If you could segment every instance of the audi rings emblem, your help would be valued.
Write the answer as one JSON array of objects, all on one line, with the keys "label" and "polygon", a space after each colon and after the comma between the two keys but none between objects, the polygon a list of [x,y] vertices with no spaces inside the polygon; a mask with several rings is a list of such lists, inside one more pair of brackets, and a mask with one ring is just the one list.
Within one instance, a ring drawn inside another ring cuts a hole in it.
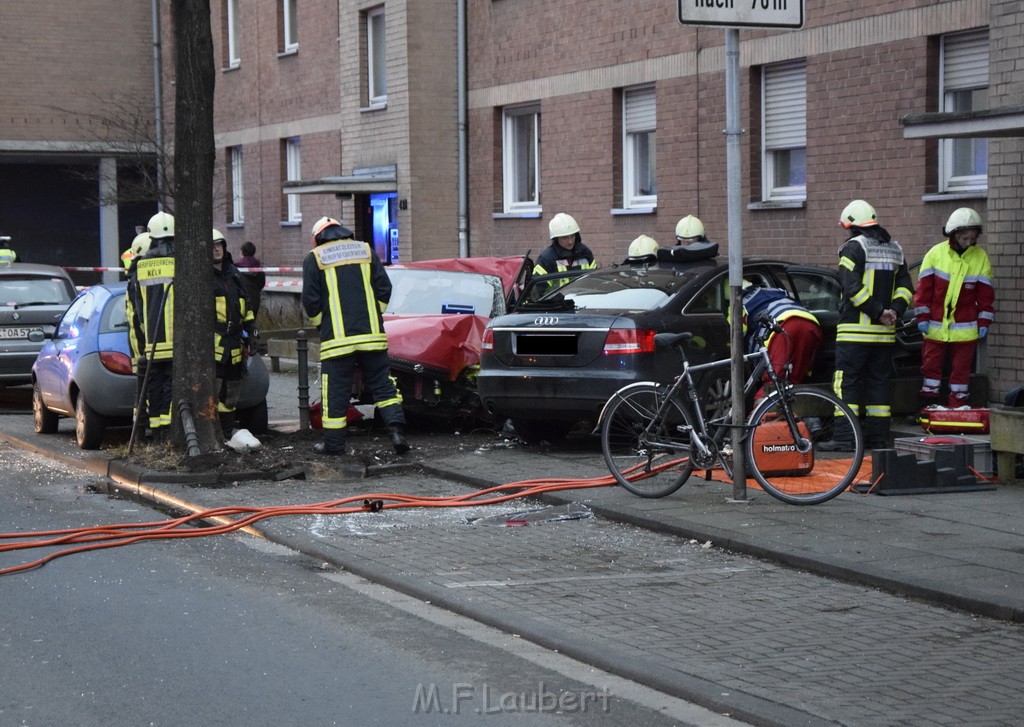
[{"label": "audi rings emblem", "polygon": [[541,326],[548,326],[555,325],[559,322],[559,318],[555,316],[542,316],[535,318],[534,325]]}]

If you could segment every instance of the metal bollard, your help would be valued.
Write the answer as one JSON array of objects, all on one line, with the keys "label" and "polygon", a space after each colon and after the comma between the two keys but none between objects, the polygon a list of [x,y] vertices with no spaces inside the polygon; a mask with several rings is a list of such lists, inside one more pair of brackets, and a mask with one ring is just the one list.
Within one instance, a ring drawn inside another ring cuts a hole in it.
[{"label": "metal bollard", "polygon": [[309,408],[308,352],[308,336],[304,330],[299,330],[296,334],[296,344],[298,364],[298,394],[299,428],[304,431],[310,429]]}]

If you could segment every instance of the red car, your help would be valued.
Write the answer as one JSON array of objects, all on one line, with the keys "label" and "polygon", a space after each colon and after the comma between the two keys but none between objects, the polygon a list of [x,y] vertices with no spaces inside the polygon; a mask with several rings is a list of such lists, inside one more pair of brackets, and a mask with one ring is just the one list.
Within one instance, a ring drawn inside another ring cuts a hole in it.
[{"label": "red car", "polygon": [[[449,423],[458,426],[470,424],[485,416],[476,388],[483,331],[491,319],[510,310],[534,264],[528,256],[441,259],[408,263],[386,268],[394,291],[384,315],[392,371],[403,397],[403,407],[410,422]],[[369,403],[373,400],[363,390],[361,401]]]}]

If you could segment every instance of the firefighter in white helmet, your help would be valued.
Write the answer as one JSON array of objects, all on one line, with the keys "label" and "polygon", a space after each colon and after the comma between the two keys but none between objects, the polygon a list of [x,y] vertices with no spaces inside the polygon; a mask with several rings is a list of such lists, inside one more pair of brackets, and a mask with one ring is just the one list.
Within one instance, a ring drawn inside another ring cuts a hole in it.
[{"label": "firefighter in white helmet", "polygon": [[321,388],[323,441],[314,445],[314,451],[324,455],[346,456],[346,436],[347,416],[352,390],[354,369],[358,365],[388,432],[395,451],[402,455],[411,448],[404,435],[405,420],[402,405],[402,397],[390,375],[390,363],[382,314],[391,297],[392,287],[386,271],[371,245],[353,239],[353,232],[336,219],[323,216],[312,228],[313,249],[303,260],[303,285],[301,301],[305,313],[320,332]]},{"label": "firefighter in white helmet", "polygon": [[533,271],[536,276],[576,269],[593,269],[597,267],[593,253],[582,241],[579,225],[573,217],[565,213],[558,213],[549,221],[549,236],[552,243],[540,253]]},{"label": "firefighter in white helmet", "polygon": [[926,254],[921,265],[917,289],[914,298],[916,322],[924,337],[922,351],[922,387],[920,393],[921,409],[939,405],[939,390],[946,358],[950,358],[949,395],[946,403],[951,409],[968,405],[970,372],[979,340],[985,338],[994,320],[994,291],[990,261],[986,251],[977,244],[983,229],[980,215],[971,208],[959,208],[951,214],[943,229],[946,239],[933,246]]},{"label": "firefighter in white helmet", "polygon": [[658,243],[651,237],[647,235],[640,235],[632,241],[628,249],[628,255],[625,262],[628,264],[651,264],[657,262],[657,254],[659,247]]},{"label": "firefighter in white helmet", "polygon": [[245,354],[255,335],[255,320],[252,312],[249,308],[244,286],[238,269],[235,265],[223,234],[214,228],[211,235],[213,267],[215,381],[218,400],[217,409],[223,436],[230,442],[235,427],[236,409],[240,394],[245,362]]},{"label": "firefighter in white helmet", "polygon": [[686,215],[678,221],[675,229],[676,245],[690,245],[702,242],[708,242],[705,232],[705,228],[701,220],[693,215]]},{"label": "firefighter in white helmet", "polygon": [[152,241],[148,232],[142,232],[135,237],[129,247],[122,253],[120,257],[122,264],[126,271],[129,271],[131,264],[134,259],[143,255],[148,251]]},{"label": "firefighter in white helmet", "polygon": [[[864,200],[854,200],[845,207],[840,216],[840,224],[850,235],[839,250],[839,276],[842,289],[837,329],[836,360],[833,389],[857,415],[862,415],[864,435],[868,449],[888,448],[891,424],[890,389],[896,325],[912,302],[913,286],[901,246],[878,222],[875,209]],[[824,451],[850,451],[853,447],[853,430],[843,417],[837,417],[832,440],[818,445]]]}]

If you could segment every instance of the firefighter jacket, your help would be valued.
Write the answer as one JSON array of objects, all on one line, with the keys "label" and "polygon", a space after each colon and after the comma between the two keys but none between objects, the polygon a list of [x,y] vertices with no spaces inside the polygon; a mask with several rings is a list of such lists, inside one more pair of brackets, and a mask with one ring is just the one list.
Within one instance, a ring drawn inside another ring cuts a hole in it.
[{"label": "firefighter jacket", "polygon": [[768,347],[775,332],[769,332],[772,323],[780,323],[792,317],[804,318],[818,324],[817,318],[805,308],[794,301],[785,290],[777,288],[752,287],[743,294],[742,301],[744,316],[744,329],[745,341],[748,352],[758,351],[761,339]]},{"label": "firefighter jacket", "polygon": [[320,357],[324,359],[347,355],[359,351],[379,351],[387,349],[387,341],[383,323],[382,313],[391,297],[391,284],[383,265],[371,247],[363,242],[347,239],[319,245],[307,254],[303,262],[303,288],[301,298],[303,309],[314,325],[318,326],[321,340]]},{"label": "firefighter jacket", "polygon": [[540,275],[562,272],[572,269],[583,270],[593,269],[597,267],[593,253],[583,242],[577,239],[572,249],[567,250],[554,241],[539,254],[533,274]]},{"label": "firefighter jacket", "polygon": [[230,253],[226,252],[220,268],[214,267],[214,306],[215,310],[214,341],[215,361],[217,365],[240,366],[243,361],[243,334],[251,337],[254,324],[254,316],[248,305],[240,272],[231,260]]},{"label": "firefighter jacket", "polygon": [[900,244],[891,238],[888,232],[880,226],[860,228],[860,234],[847,240],[840,250],[839,275],[842,290],[837,329],[837,343],[890,344],[895,342],[895,324],[884,325],[878,320],[885,308],[894,310],[898,320],[912,303],[913,285]]},{"label": "firefighter jacket", "polygon": [[927,339],[943,342],[961,342],[979,340],[979,328],[987,328],[994,320],[994,292],[990,262],[986,251],[976,245],[969,246],[962,254],[958,254],[946,240],[929,249],[922,261],[917,288],[914,298],[916,319],[918,323],[928,323],[928,329],[924,335]]},{"label": "firefighter jacket", "polygon": [[153,245],[146,255],[134,258],[129,269],[129,278],[126,297],[127,315],[129,323],[129,338],[133,359],[145,354],[149,361],[168,361],[173,359],[173,306],[174,248],[172,239],[164,239]]}]

